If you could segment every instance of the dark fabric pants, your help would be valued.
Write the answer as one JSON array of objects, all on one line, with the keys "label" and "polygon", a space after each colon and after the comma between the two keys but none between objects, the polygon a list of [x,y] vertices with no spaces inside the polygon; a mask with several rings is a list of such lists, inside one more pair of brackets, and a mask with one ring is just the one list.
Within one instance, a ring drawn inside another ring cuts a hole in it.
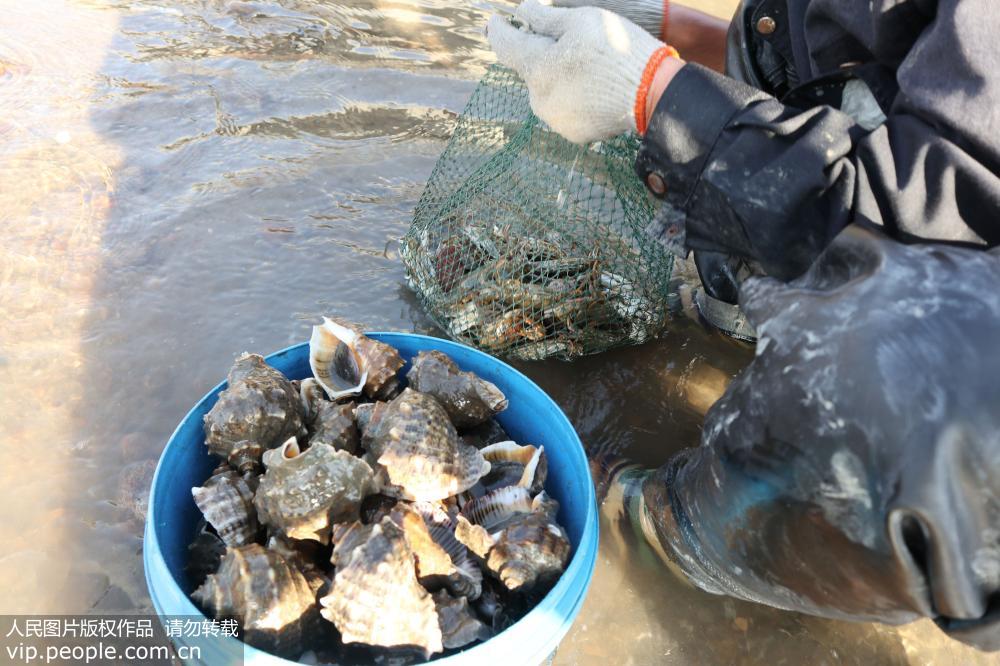
[{"label": "dark fabric pants", "polygon": [[708,591],[826,617],[902,623],[927,615],[954,637],[984,649],[1000,650],[1000,256],[982,251],[937,245],[908,246],[854,225],[843,231],[807,273],[788,284],[769,278],[750,278],[740,289],[740,303],[759,333],[756,357],[707,414],[700,447],[683,452],[645,480],[642,493],[646,518],[665,551],[697,585]]}]

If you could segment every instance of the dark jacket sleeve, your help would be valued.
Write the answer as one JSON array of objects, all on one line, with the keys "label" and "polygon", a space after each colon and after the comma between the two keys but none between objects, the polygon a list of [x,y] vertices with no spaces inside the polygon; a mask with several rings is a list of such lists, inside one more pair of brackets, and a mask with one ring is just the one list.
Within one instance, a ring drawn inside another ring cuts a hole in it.
[{"label": "dark jacket sleeve", "polygon": [[755,358],[707,413],[699,447],[683,451],[644,481],[642,525],[654,528],[648,535],[701,589],[825,617],[900,623],[930,616],[951,636],[986,650],[1000,650],[1000,413],[1000,357],[994,350],[1000,335],[1000,255],[965,248],[903,244],[853,225],[842,232],[802,276],[789,282],[755,277],[743,284],[740,302],[760,335]]},{"label": "dark jacket sleeve", "polygon": [[1000,34],[1000,20],[985,0],[953,0],[931,4],[926,26],[915,31],[916,39],[896,71],[900,89],[884,124],[868,132],[849,116],[827,105],[804,110],[785,105],[760,91],[694,64],[687,64],[671,81],[653,115],[636,166],[642,178],[655,171],[666,182],[664,224],[658,231],[665,234],[670,225],[682,225],[689,249],[727,252],[758,260],[769,275],[785,279],[799,275],[841,229],[855,222],[881,225],[889,235],[905,240],[930,239],[993,247],[1000,242],[1000,148],[1000,76],[990,35]]}]

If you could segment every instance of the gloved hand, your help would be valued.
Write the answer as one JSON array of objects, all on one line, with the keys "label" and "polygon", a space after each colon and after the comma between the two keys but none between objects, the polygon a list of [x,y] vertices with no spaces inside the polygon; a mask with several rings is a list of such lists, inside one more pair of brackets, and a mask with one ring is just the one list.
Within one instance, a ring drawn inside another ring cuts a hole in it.
[{"label": "gloved hand", "polygon": [[[572,142],[585,143],[612,137],[637,128],[637,113],[645,115],[645,95],[657,67],[669,53],[668,48],[634,23],[608,11],[591,7],[571,9],[546,6],[535,0],[524,0],[514,15],[530,32],[516,28],[499,16],[493,16],[488,25],[488,38],[500,62],[516,70],[527,83],[532,110],[554,130]],[[639,122],[644,130],[645,118]]]},{"label": "gloved hand", "polygon": [[610,11],[629,20],[642,28],[652,36],[661,39],[665,38],[664,29],[665,17],[669,0],[551,0],[552,6],[573,8],[590,6]]}]

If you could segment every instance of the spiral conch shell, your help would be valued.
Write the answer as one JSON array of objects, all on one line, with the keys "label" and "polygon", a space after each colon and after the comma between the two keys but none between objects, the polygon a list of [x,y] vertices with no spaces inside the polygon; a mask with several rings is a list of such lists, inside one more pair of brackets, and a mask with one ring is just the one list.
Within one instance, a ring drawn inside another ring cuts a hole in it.
[{"label": "spiral conch shell", "polygon": [[430,396],[407,388],[382,409],[376,409],[365,425],[363,439],[376,470],[384,480],[382,493],[406,500],[441,500],[467,490],[489,471],[490,466],[478,450],[462,442],[442,407]]},{"label": "spiral conch shell", "polygon": [[213,474],[202,487],[194,487],[191,492],[195,502],[207,521],[227,546],[238,546],[251,543],[256,537],[258,530],[258,519],[253,502],[254,493],[246,479],[233,470],[226,470]]},{"label": "spiral conch shell", "polygon": [[461,512],[472,522],[481,526],[487,530],[492,531],[503,527],[520,514],[530,513],[532,509],[532,499],[528,490],[520,486],[507,486],[490,492],[463,505]]},{"label": "spiral conch shell", "polygon": [[293,539],[312,539],[324,544],[329,542],[331,525],[335,522],[357,519],[360,505],[365,496],[375,490],[372,469],[361,459],[322,443],[315,444],[300,454],[294,438],[281,448],[265,454],[266,472],[261,478],[254,501],[260,521],[276,532]]},{"label": "spiral conch shell", "polygon": [[558,577],[565,567],[570,553],[570,543],[564,529],[551,521],[543,510],[521,515],[494,537],[494,544],[486,559],[487,568],[510,590],[517,591],[530,589],[541,583],[546,583]]},{"label": "spiral conch shell", "polygon": [[398,352],[391,346],[369,338],[353,326],[344,325],[324,316],[323,324],[314,326],[310,342],[310,366],[314,376],[331,400],[363,394],[375,399],[384,399],[393,394],[398,386],[397,373],[404,363]]},{"label": "spiral conch shell", "polygon": [[479,500],[490,500],[485,503],[470,502],[456,518],[454,537],[482,561],[488,571],[508,589],[514,591],[528,590],[554,580],[564,569],[568,560],[571,547],[566,531],[554,521],[560,505],[543,491],[532,500],[524,488],[514,486],[502,490],[511,491],[505,495],[485,496]]},{"label": "spiral conch shell", "polygon": [[221,392],[216,403],[204,418],[205,442],[210,452],[226,460],[242,473],[259,472],[261,452],[279,445],[289,437],[298,434],[303,427],[299,395],[292,383],[280,372],[267,364],[260,355],[244,353],[237,358],[228,376],[228,388]]},{"label": "spiral conch shell", "polygon": [[427,524],[423,512],[406,503],[400,501],[388,514],[391,520],[403,530],[408,544],[415,555],[417,575],[420,583],[430,590],[446,588],[455,595],[475,600],[481,592],[482,574],[478,567],[468,558],[464,547],[445,531],[442,535],[441,527],[433,522]]},{"label": "spiral conch shell", "polygon": [[354,416],[355,404],[351,402],[335,402],[327,399],[325,390],[315,378],[309,377],[300,382],[300,394],[305,423],[309,431],[309,443],[324,443],[339,449],[347,450],[356,454],[359,442],[359,435]]},{"label": "spiral conch shell", "polygon": [[457,523],[449,513],[435,503],[419,502],[412,505],[423,518],[431,537],[449,556],[457,569],[463,574],[457,578],[453,577],[449,586],[450,591],[457,596],[464,596],[472,600],[477,599],[482,591],[482,572],[470,551],[456,536]]},{"label": "spiral conch shell", "polygon": [[472,427],[482,424],[507,407],[509,401],[498,387],[470,372],[462,372],[451,358],[439,351],[432,350],[419,352],[406,376],[410,388],[431,395],[443,406],[454,425],[458,428]]},{"label": "spiral conch shell", "polygon": [[481,480],[487,492],[507,485],[515,485],[528,489],[532,495],[541,491],[547,477],[548,463],[543,446],[519,445],[512,441],[505,441],[489,445],[479,450],[492,467],[490,473]]},{"label": "spiral conch shell", "polygon": [[396,349],[390,345],[358,333],[356,347],[364,365],[368,371],[368,377],[364,387],[365,395],[376,400],[389,400],[398,393],[399,385],[398,371],[403,367],[404,361]]},{"label": "spiral conch shell", "polygon": [[192,598],[216,618],[231,617],[238,620],[246,642],[264,649],[287,655],[302,650],[302,637],[315,628],[318,621],[315,595],[303,575],[280,554],[254,543],[228,549],[217,573],[209,575],[203,584],[192,594]]},{"label": "spiral conch shell", "polygon": [[359,643],[387,647],[411,647],[421,649],[426,657],[443,650],[443,639],[435,602],[417,580],[413,554],[401,529],[387,515],[378,524],[367,526],[356,523],[341,534],[334,552],[336,571],[330,592],[320,599],[322,616],[335,625],[345,643]]},{"label": "spiral conch shell", "polygon": [[323,401],[318,404],[309,439],[310,446],[324,444],[353,453],[357,453],[360,439],[359,432],[355,422],[353,403],[336,403],[328,401]]}]

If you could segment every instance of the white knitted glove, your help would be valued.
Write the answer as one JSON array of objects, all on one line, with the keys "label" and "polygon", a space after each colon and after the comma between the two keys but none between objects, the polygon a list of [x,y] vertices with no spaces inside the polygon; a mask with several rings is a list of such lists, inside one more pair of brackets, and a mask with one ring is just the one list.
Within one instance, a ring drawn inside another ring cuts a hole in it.
[{"label": "white knitted glove", "polygon": [[592,7],[574,8],[558,8],[540,4],[537,0],[524,0],[514,15],[530,32],[516,28],[499,16],[493,16],[488,25],[488,39],[500,62],[516,70],[527,84],[532,111],[556,132],[575,143],[585,143],[608,138],[636,129],[635,107],[637,93],[648,61],[664,44],[630,21],[609,11]]},{"label": "white knitted glove", "polygon": [[572,8],[590,6],[605,9],[626,18],[645,30],[654,37],[664,39],[662,32],[666,0],[550,0],[553,6]]}]

